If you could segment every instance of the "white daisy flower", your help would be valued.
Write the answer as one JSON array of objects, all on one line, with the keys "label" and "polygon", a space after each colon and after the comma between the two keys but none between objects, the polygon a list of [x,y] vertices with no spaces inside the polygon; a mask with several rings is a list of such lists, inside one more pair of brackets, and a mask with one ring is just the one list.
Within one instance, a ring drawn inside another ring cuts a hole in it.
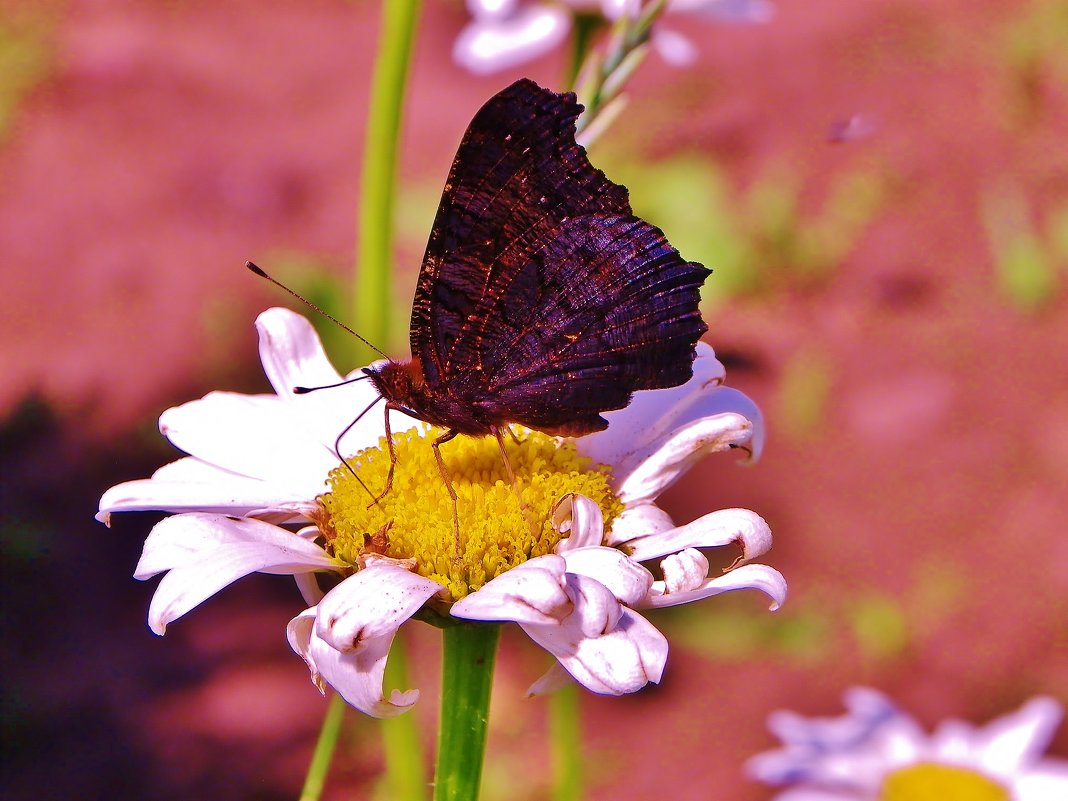
[{"label": "white daisy flower", "polygon": [[[466,0],[472,20],[461,32],[454,45],[453,60],[475,74],[488,74],[520,65],[546,54],[567,39],[575,14],[599,14],[609,21],[614,21],[626,14],[637,16],[641,3],[634,0]],[[771,21],[777,8],[768,0],[671,0],[667,13],[731,23],[762,23]],[[690,64],[697,58],[697,48],[687,36],[669,27],[658,25],[652,35],[653,46],[668,63],[678,66]]]},{"label": "white daisy flower", "polygon": [[769,717],[769,728],[784,743],[782,748],[757,755],[746,764],[751,776],[767,783],[791,787],[775,796],[776,801],[1061,801],[1068,798],[1068,760],[1042,757],[1063,714],[1060,704],[1048,697],[1033,698],[1017,710],[980,727],[955,719],[942,722],[932,735],[925,734],[917,722],[880,693],[866,688],[853,688],[843,695],[848,713],[838,718],[807,718],[784,710]]},{"label": "white daisy flower", "polygon": [[[401,623],[414,616],[434,623],[446,619],[515,621],[560,663],[530,689],[545,692],[568,675],[595,692],[621,695],[661,679],[668,642],[637,610],[683,603],[744,587],[764,591],[776,609],[785,599],[786,582],[774,568],[747,562],[771,548],[771,532],[761,517],[744,509],[724,509],[677,528],[654,502],[657,495],[705,454],[736,447],[758,456],[763,436],[759,411],[743,393],[721,386],[725,372],[710,348],[700,342],[692,380],[679,387],[638,393],[627,408],[608,413],[609,429],[574,441],[522,430],[506,445],[516,484],[507,480],[496,439],[459,437],[442,448],[455,492],[461,542],[456,542],[452,502],[435,462],[425,426],[401,414],[390,419],[396,460],[392,490],[375,503],[391,463],[381,414],[357,415],[378,400],[369,380],[296,395],[292,389],[341,383],[308,320],[285,309],[271,309],[259,316],[260,355],[276,394],[255,396],[216,392],[162,414],[160,431],[189,455],[160,469],[151,478],[113,486],[101,499],[99,520],[119,511],[158,509],[177,513],[152,529],[134,576],[141,580],[166,571],[149,608],[149,626],[156,633],[226,585],[252,572],[293,574],[310,606],[288,624],[289,643],[306,660],[317,687],[333,686],[351,705],[377,717],[398,714],[416,702],[418,690],[383,695],[382,678],[390,644]],[[741,566],[713,578],[699,548],[739,543]],[[663,579],[656,579],[644,563],[657,564]],[[347,458],[340,466],[335,447]]]}]

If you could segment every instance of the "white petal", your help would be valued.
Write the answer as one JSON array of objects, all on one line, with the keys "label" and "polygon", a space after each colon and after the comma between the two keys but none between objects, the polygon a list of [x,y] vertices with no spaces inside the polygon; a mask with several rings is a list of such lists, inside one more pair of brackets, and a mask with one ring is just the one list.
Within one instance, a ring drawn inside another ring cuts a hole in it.
[{"label": "white petal", "polygon": [[333,367],[326,356],[319,337],[311,323],[303,316],[284,308],[271,308],[259,315],[255,323],[259,336],[259,352],[264,371],[279,397],[284,398],[294,397],[293,389],[297,386],[313,387],[334,384],[341,381],[341,376]]},{"label": "white petal", "polygon": [[327,473],[339,463],[330,445],[315,438],[303,427],[290,404],[274,396],[251,396],[214,391],[201,399],[168,410],[160,417],[160,431],[177,447],[193,456],[227,471],[281,485],[308,499],[323,491]]},{"label": "white petal", "polygon": [[561,498],[553,510],[553,525],[556,530],[567,535],[556,547],[556,553],[563,554],[570,550],[590,546],[601,545],[604,534],[603,515],[599,506],[588,497],[573,492]]},{"label": "white petal", "polygon": [[314,503],[288,488],[227,472],[188,456],[158,470],[151,478],[125,482],[108,489],[101,498],[97,518],[103,522],[113,512],[156,510],[175,512],[201,511],[222,513],[237,516],[248,516],[254,511],[286,511],[292,513],[274,522],[303,517],[314,507]]},{"label": "white petal", "polygon": [[[260,338],[260,353],[265,371],[279,398],[293,408],[293,423],[308,440],[325,444],[333,455],[338,436],[345,432],[340,446],[343,454],[350,455],[365,448],[376,446],[384,430],[382,409],[367,409],[380,397],[361,369],[346,377],[360,379],[340,386],[333,386],[343,379],[331,365],[311,324],[303,317],[284,309],[272,309],[260,315],[256,323]],[[392,421],[394,431],[406,430],[416,423],[412,418],[399,414]],[[296,395],[293,388],[298,387],[331,387],[317,392]],[[354,423],[364,410],[368,410],[358,422]]]},{"label": "white petal", "polygon": [[[718,21],[727,23],[748,24],[762,24],[767,23],[774,19],[777,14],[777,7],[769,0],[700,0],[690,4],[694,11],[701,12]],[[677,2],[671,5],[677,6]]]},{"label": "white petal", "polygon": [[417,689],[404,692],[394,690],[388,700],[383,695],[383,682],[386,660],[396,629],[381,636],[364,640],[358,650],[341,653],[333,648],[316,634],[316,608],[311,608],[292,620],[287,627],[287,636],[292,649],[304,659],[310,670],[312,682],[325,694],[324,682],[334,688],[348,703],[367,714],[382,718],[394,716],[405,711],[415,703],[420,695]]},{"label": "white petal", "polygon": [[575,444],[581,454],[591,457],[595,463],[612,465],[617,483],[621,481],[676,427],[694,418],[687,418],[687,411],[706,395],[714,394],[725,378],[725,370],[706,343],[698,342],[692,378],[682,385],[665,389],[636,392],[627,407],[603,414],[609,422],[608,429],[576,439]]},{"label": "white petal", "polygon": [[431,597],[444,589],[441,585],[395,564],[376,560],[370,566],[355,573],[329,592],[318,605],[316,634],[337,651],[346,652],[363,648],[364,641],[390,636]]},{"label": "white petal", "polygon": [[531,697],[550,693],[574,683],[574,679],[563,667],[558,661],[554,661],[551,667],[527,689],[527,696]]},{"label": "white petal", "polygon": [[520,623],[553,625],[571,611],[571,600],[564,590],[565,560],[559,556],[551,554],[530,560],[498,576],[473,593],[453,604],[450,614],[459,618],[488,621],[514,621]]},{"label": "white petal", "polygon": [[623,512],[613,523],[611,529],[606,538],[606,544],[613,546],[632,540],[672,530],[677,528],[668,514],[658,507],[651,503],[641,503],[625,507]]},{"label": "white petal", "polygon": [[711,512],[686,525],[664,532],[624,543],[631,557],[637,561],[650,560],[691,547],[695,548],[718,547],[734,543],[742,545],[742,558],[747,561],[766,553],[772,545],[772,534],[765,520],[755,513],[746,509],[734,508]]},{"label": "white petal", "polygon": [[692,548],[687,548],[679,553],[670,555],[661,561],[660,566],[664,576],[663,585],[665,594],[670,594],[694,590],[702,584],[708,576],[709,562],[701,552]]},{"label": "white petal", "polygon": [[293,574],[335,568],[335,564],[320,547],[291,533],[260,521],[205,514],[186,514],[167,518],[155,526],[147,539],[134,577],[143,580],[164,570],[170,571],[160,582],[151,601],[148,619],[151,630],[162,636],[166,626],[230,583],[253,572]]},{"label": "white petal", "polygon": [[[576,681],[597,694],[619,695],[636,691],[650,682],[658,683],[662,675],[668,652],[668,643],[659,631],[634,611],[623,607],[612,629],[595,636],[586,631],[584,602],[580,601],[574,614],[557,626],[522,626],[529,636],[553,654]],[[596,608],[593,615],[599,619],[603,610]]]},{"label": "white petal", "polygon": [[750,564],[738,567],[714,579],[708,579],[692,590],[676,592],[667,592],[664,582],[655,582],[648,596],[639,606],[643,608],[658,608],[687,603],[731,591],[742,589],[754,589],[762,591],[773,600],[769,608],[773,612],[786,601],[787,585],[785,579],[778,571],[764,565]]},{"label": "white petal", "polygon": [[517,10],[506,18],[489,17],[473,21],[462,30],[454,45],[453,58],[457,63],[476,74],[489,74],[530,61],[552,50],[566,38],[570,25],[570,17],[565,10],[548,5],[531,4]]},{"label": "white petal", "polygon": [[1001,777],[1009,777],[1019,772],[1041,757],[1048,747],[1063,716],[1063,710],[1059,703],[1050,697],[1037,697],[1029,701],[1016,711],[998,718],[981,729],[974,738],[971,747],[973,753],[980,758],[984,767]]},{"label": "white petal", "polygon": [[485,17],[504,17],[513,13],[518,4],[519,0],[466,0],[466,4],[468,12],[477,19],[481,19]]},{"label": "white petal", "polygon": [[[617,495],[626,504],[653,500],[700,460],[713,453],[744,445],[752,437],[752,423],[744,416],[731,413],[702,418],[676,430],[639,464],[618,484]],[[613,476],[619,482],[620,476]]]},{"label": "white petal", "polygon": [[190,513],[168,517],[156,524],[146,539],[134,577],[141,581],[164,571],[198,564],[214,559],[218,553],[234,547],[247,545],[260,550],[265,564],[275,568],[270,572],[293,573],[308,570],[334,569],[336,565],[319,545],[284,529],[255,519],[236,519],[228,516],[206,513]]},{"label": "white petal", "polygon": [[567,572],[587,576],[594,579],[607,588],[620,603],[633,607],[646,596],[653,583],[653,576],[649,571],[617,549],[597,546],[593,546],[568,551],[563,555],[567,566]]},{"label": "white petal", "polygon": [[652,37],[653,45],[663,60],[674,67],[684,67],[693,64],[699,55],[699,51],[693,42],[686,36],[676,31],[660,26],[654,29]]},{"label": "white petal", "polygon": [[1016,778],[1012,785],[1014,801],[1047,801],[1068,798],[1068,760],[1048,759],[1042,761],[1038,766],[1030,768],[1025,775]]}]

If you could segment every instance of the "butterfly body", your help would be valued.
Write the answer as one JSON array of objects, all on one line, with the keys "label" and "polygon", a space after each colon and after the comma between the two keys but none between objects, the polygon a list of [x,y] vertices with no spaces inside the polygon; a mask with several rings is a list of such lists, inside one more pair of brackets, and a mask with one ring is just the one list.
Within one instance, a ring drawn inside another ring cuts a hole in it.
[{"label": "butterfly body", "polygon": [[460,145],[433,226],[417,285],[410,328],[412,359],[364,369],[389,407],[448,430],[446,436],[496,434],[512,422],[552,434],[578,436],[608,427],[600,412],[626,407],[634,391],[679,385],[690,378],[697,340],[707,329],[699,314],[700,287],[709,271],[699,264],[685,261],[657,228],[632,215],[626,188],[613,183],[590,164],[583,148],[575,142],[575,120],[582,109],[572,94],[557,94],[522,79],[490,99],[474,117]]}]

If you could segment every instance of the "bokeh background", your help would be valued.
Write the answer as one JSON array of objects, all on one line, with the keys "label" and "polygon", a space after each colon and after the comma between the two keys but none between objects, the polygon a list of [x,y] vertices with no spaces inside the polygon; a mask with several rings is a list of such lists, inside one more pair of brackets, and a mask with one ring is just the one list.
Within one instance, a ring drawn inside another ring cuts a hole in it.
[{"label": "bokeh background", "polygon": [[[665,505],[679,521],[720,506],[749,506],[771,522],[776,548],[764,559],[787,575],[792,597],[776,615],[757,594],[730,596],[652,616],[673,643],[664,683],[622,700],[584,695],[584,745],[591,799],[768,799],[772,793],[742,776],[741,761],[773,744],[763,720],[776,707],[836,715],[844,687],[863,683],[888,691],[928,726],[949,714],[984,721],[1041,692],[1068,700],[1068,109],[1068,4],[1060,0],[778,0],[775,20],[759,27],[688,21],[682,28],[698,47],[697,63],[678,69],[652,55],[631,84],[631,104],[590,154],[689,258],[712,266],[705,307],[709,339],[729,367],[729,382],[756,398],[768,417],[769,443],[761,464],[743,469],[728,455],[707,460],[668,493]],[[0,30],[0,413],[3,507],[3,798],[291,799],[297,796],[325,705],[284,640],[284,623],[303,606],[288,578],[256,576],[243,580],[155,638],[143,623],[152,587],[129,578],[153,515],[123,515],[109,531],[91,519],[103,489],[145,474],[177,456],[154,429],[160,410],[215,388],[264,392],[252,322],[257,311],[286,301],[242,269],[249,257],[342,314],[352,270],[361,143],[379,15],[376,3],[323,0],[149,2],[142,0],[5,1]],[[452,43],[467,19],[462,3],[425,0],[418,31],[401,149],[394,351],[403,356],[408,304],[436,201],[464,125],[483,100],[522,74],[558,88],[565,54],[477,79],[451,62]],[[521,698],[548,658],[514,630],[501,643],[484,798],[542,799],[548,754],[544,701]],[[373,798],[382,765],[376,722],[364,719],[348,728],[326,798]],[[437,632],[414,623],[408,633],[429,754],[436,710]],[[1062,727],[1051,751],[1068,756],[1068,730]],[[346,343],[328,330],[329,345],[343,363]]]}]

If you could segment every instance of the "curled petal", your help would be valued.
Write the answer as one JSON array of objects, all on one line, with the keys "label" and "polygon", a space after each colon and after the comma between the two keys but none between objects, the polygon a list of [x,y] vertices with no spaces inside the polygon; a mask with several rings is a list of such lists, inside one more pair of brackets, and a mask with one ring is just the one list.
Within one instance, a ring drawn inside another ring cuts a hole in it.
[{"label": "curled petal", "polygon": [[621,481],[667,437],[673,429],[695,418],[687,416],[687,412],[705,396],[716,392],[725,378],[725,369],[715,356],[712,348],[703,342],[698,342],[692,377],[682,385],[664,389],[636,392],[627,407],[603,414],[610,424],[607,429],[578,439],[575,444],[581,454],[589,457],[596,463],[613,465],[616,482]]},{"label": "curled petal", "polygon": [[528,688],[527,693],[528,697],[548,694],[573,683],[574,680],[559,662],[553,662],[552,666],[536,681]]},{"label": "curled petal", "polygon": [[659,581],[654,583],[647,597],[638,607],[643,608],[659,608],[687,603],[738,589],[755,589],[763,592],[773,600],[768,609],[775,611],[785,602],[787,587],[785,579],[778,571],[764,565],[751,564],[738,567],[714,579],[707,579],[692,589],[670,593],[664,581]]},{"label": "curled petal", "polygon": [[736,508],[720,510],[707,514],[688,524],[665,532],[624,543],[632,558],[638,561],[653,559],[688,548],[718,547],[738,542],[742,548],[742,559],[748,561],[767,552],[772,544],[771,530],[762,517],[747,509]]},{"label": "curled petal", "polygon": [[747,418],[739,414],[727,413],[699,419],[677,430],[626,477],[618,487],[618,495],[625,504],[653,500],[697,462],[709,454],[743,445],[751,438],[753,426]]},{"label": "curled petal", "polygon": [[462,30],[453,47],[453,58],[460,65],[476,74],[489,74],[533,60],[550,51],[564,40],[570,27],[570,18],[566,10],[549,5],[530,4],[505,17],[494,15],[474,20]]},{"label": "curled petal", "polygon": [[489,621],[513,621],[523,624],[554,625],[570,612],[571,600],[564,589],[566,564],[562,557],[552,554],[529,560],[498,576],[473,593],[453,604],[450,612],[452,616],[465,619]]},{"label": "curled petal", "polygon": [[687,548],[679,553],[670,555],[661,561],[661,567],[664,577],[664,593],[669,594],[693,590],[700,586],[708,576],[709,562],[701,552],[692,548]]},{"label": "curled petal", "polygon": [[633,610],[622,607],[614,628],[597,636],[585,634],[582,619],[585,611],[577,607],[576,613],[557,626],[522,626],[528,635],[557,658],[562,666],[574,679],[593,692],[610,695],[620,695],[638,690],[649,682],[658,683],[662,675],[668,652],[668,643],[659,631]]},{"label": "curled petal", "polygon": [[349,577],[328,593],[317,606],[316,635],[332,648],[343,653],[363,649],[365,641],[374,641],[386,636],[392,638],[394,632],[431,597],[444,589],[440,584],[398,565],[376,560],[373,564]]},{"label": "curled petal", "polygon": [[567,572],[592,578],[607,588],[620,603],[633,607],[646,596],[653,583],[653,575],[645,568],[617,549],[596,546],[567,551],[564,555],[567,567]]},{"label": "curled petal", "polygon": [[563,554],[567,551],[588,546],[600,546],[604,535],[603,515],[599,506],[589,498],[579,494],[572,493],[563,497],[555,506],[553,512],[553,525],[556,530],[567,534],[567,538],[561,541],[556,548],[557,553]]},{"label": "curled petal", "polygon": [[287,531],[260,521],[207,514],[185,514],[166,518],[155,526],[147,539],[134,575],[140,581],[166,570],[170,571],[161,581],[154,594],[149,609],[149,626],[155,634],[163,635],[167,625],[234,581],[253,572],[295,574],[317,570],[335,570],[334,561],[318,546]]},{"label": "curled petal", "polygon": [[312,683],[325,694],[325,684],[331,686],[350,704],[364,713],[380,718],[391,717],[404,712],[416,702],[419,696],[419,690],[393,691],[387,700],[383,693],[383,680],[386,661],[396,628],[383,635],[363,640],[360,648],[342,653],[335,649],[316,633],[317,608],[313,607],[300,614],[288,624],[287,635],[291,648],[304,659],[310,670]]},{"label": "curled petal", "polygon": [[668,514],[658,507],[651,503],[642,503],[625,507],[624,511],[613,523],[610,531],[606,537],[606,544],[613,546],[632,540],[673,530],[676,526]]}]

